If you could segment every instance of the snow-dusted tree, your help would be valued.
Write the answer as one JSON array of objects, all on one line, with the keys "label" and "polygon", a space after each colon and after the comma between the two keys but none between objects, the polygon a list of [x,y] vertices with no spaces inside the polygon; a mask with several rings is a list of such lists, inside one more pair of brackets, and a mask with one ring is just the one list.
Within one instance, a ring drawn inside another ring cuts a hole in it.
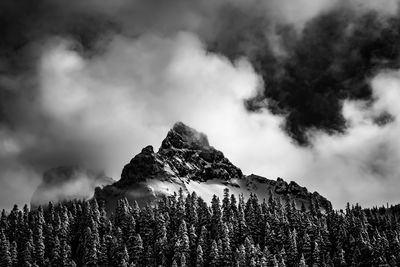
[{"label": "snow-dusted tree", "polygon": [[1,230],[0,235],[0,266],[9,267],[12,265],[12,262],[10,250],[10,244],[5,235],[3,231],[4,230]]},{"label": "snow-dusted tree", "polygon": [[195,266],[198,267],[204,267],[204,263],[203,252],[201,245],[198,245],[196,251],[196,259]]}]

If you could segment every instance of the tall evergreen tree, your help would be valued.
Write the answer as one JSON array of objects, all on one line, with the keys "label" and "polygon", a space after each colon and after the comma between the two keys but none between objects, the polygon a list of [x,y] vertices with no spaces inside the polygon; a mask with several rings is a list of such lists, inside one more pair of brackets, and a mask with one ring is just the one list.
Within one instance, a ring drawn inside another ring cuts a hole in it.
[{"label": "tall evergreen tree", "polygon": [[209,256],[209,266],[211,267],[215,267],[220,266],[219,263],[219,252],[218,248],[217,243],[214,239],[212,242],[211,249]]},{"label": "tall evergreen tree", "polygon": [[91,229],[88,226],[85,231],[85,239],[86,241],[84,250],[83,265],[85,267],[97,267],[98,265],[98,257],[97,253],[98,245],[96,242],[96,239],[92,233]]},{"label": "tall evergreen tree", "polygon": [[136,266],[140,266],[141,262],[142,264],[143,250],[144,250],[143,246],[143,242],[141,238],[140,234],[138,234],[134,236],[133,243],[130,244],[130,246],[129,255],[131,256],[131,260]]},{"label": "tall evergreen tree", "polygon": [[9,242],[6,238],[5,234],[4,234],[3,230],[1,230],[0,235],[0,266],[9,267],[11,267],[12,263],[11,255],[10,250],[10,246]]},{"label": "tall evergreen tree", "polygon": [[307,267],[304,256],[302,253],[300,261],[298,266],[301,267]]},{"label": "tall evergreen tree", "polygon": [[195,267],[204,267],[204,263],[203,252],[201,245],[198,245],[196,251],[196,258]]},{"label": "tall evergreen tree", "polygon": [[14,267],[18,266],[18,259],[17,248],[17,244],[14,240],[11,244],[10,249],[10,254],[12,265]]}]

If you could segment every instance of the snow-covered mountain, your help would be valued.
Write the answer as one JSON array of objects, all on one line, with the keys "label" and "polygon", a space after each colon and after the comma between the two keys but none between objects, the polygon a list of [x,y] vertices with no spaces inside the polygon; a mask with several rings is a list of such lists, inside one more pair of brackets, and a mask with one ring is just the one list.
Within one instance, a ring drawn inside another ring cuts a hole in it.
[{"label": "snow-covered mountain", "polygon": [[307,208],[312,202],[323,209],[331,209],[331,203],[316,192],[311,193],[305,188],[292,181],[288,183],[282,179],[272,180],[256,175],[243,175],[241,170],[230,162],[223,153],[210,145],[206,135],[195,130],[178,121],[168,133],[157,153],[152,146],[147,146],[124,167],[119,181],[101,188],[97,187],[95,191],[95,197],[99,200],[104,200],[108,208],[114,208],[118,199],[125,197],[131,202],[136,201],[141,205],[154,200],[163,195],[170,195],[182,189],[184,193],[190,193],[194,191],[208,202],[214,194],[221,197],[225,188],[229,189],[230,193],[237,194],[243,194],[245,198],[254,193],[260,200],[267,199],[272,195],[279,198],[284,202],[293,200],[299,208],[303,203]]}]

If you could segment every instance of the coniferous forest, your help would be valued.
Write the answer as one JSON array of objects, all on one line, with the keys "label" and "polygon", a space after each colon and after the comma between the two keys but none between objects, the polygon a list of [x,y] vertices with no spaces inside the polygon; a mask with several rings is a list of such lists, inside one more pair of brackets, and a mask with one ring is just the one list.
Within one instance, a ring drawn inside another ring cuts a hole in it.
[{"label": "coniferous forest", "polygon": [[363,209],[359,206],[349,206],[343,211],[321,211],[317,202],[308,207],[296,208],[294,203],[284,202],[279,199],[258,200],[254,195],[245,200],[242,195],[237,198],[226,189],[222,200],[214,196],[210,205],[194,193],[185,197],[182,192],[160,199],[156,204],[139,207],[135,202],[132,206],[124,199],[120,200],[115,210],[108,215],[103,204],[94,199],[89,201],[75,201],[53,204],[30,211],[26,205],[21,211],[16,205],[10,212],[2,211],[0,226],[0,267],[31,266],[171,266],[175,267],[194,266],[274,266],[400,266],[400,223],[395,208]]}]

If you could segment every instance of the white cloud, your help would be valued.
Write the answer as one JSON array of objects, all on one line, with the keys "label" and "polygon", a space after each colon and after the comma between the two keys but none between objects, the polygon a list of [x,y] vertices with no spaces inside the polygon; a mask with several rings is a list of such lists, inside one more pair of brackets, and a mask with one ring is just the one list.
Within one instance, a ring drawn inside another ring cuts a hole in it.
[{"label": "white cloud", "polygon": [[159,145],[173,123],[180,120],[206,131],[210,128],[220,128],[228,136],[236,127],[234,121],[245,113],[242,100],[253,93],[259,82],[249,63],[241,60],[234,66],[225,58],[206,52],[197,37],[188,33],[181,33],[171,38],[163,38],[149,34],[135,41],[118,36],[112,41],[108,50],[105,54],[92,60],[85,60],[77,53],[69,49],[68,42],[58,42],[43,57],[41,65],[41,89],[40,100],[44,114],[49,114],[53,122],[51,127],[59,132],[77,139],[83,139],[97,146],[98,155],[104,155],[104,163],[112,166],[114,176],[118,175],[124,164],[145,145],[150,144]]}]

